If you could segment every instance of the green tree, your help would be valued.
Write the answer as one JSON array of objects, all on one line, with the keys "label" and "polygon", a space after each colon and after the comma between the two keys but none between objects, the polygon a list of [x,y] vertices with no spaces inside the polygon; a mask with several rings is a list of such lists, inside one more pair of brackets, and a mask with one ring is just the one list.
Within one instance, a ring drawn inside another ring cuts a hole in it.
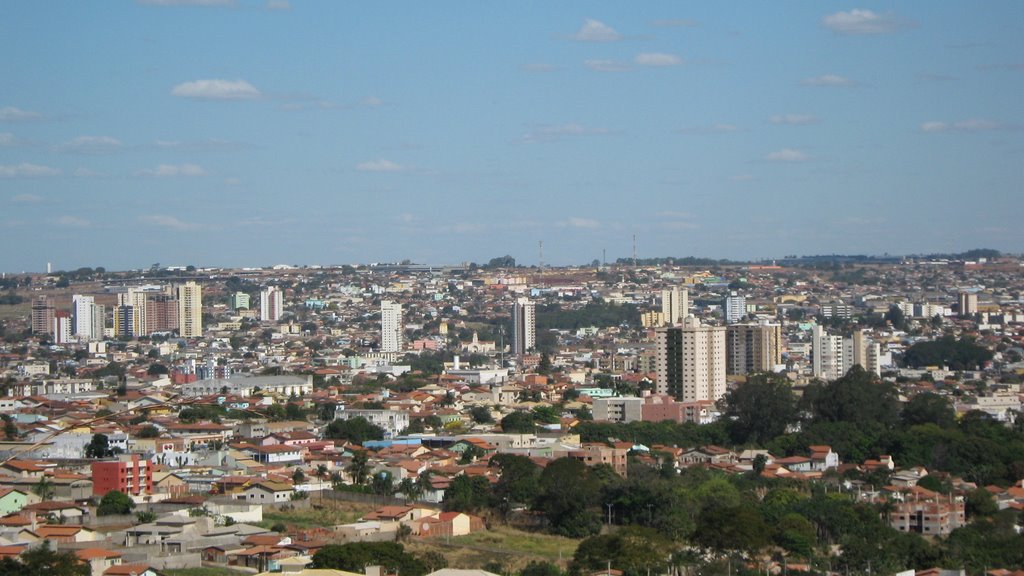
[{"label": "green tree", "polygon": [[610,563],[613,568],[622,570],[625,576],[645,576],[649,574],[661,574],[666,572],[669,559],[674,550],[673,543],[654,529],[636,526],[627,526],[613,533],[592,536],[582,541],[574,554],[571,569],[575,573],[592,573],[606,568]]},{"label": "green tree", "polygon": [[343,544],[330,544],[323,547],[314,554],[311,567],[341,570],[352,572],[362,573],[367,565],[382,565],[388,573],[395,573],[405,576],[424,576],[429,570],[428,564],[418,557],[405,552],[402,544],[394,542],[354,542]]},{"label": "green tree", "polygon": [[347,469],[355,485],[363,485],[367,478],[369,472],[368,453],[364,450],[358,450],[353,453],[353,457]]},{"label": "green tree", "polygon": [[576,538],[585,537],[596,533],[600,528],[600,514],[595,510],[599,493],[599,484],[592,469],[579,460],[567,457],[554,460],[545,467],[539,479],[539,490],[534,504],[537,509],[543,512],[552,531],[561,535]]},{"label": "green tree", "polygon": [[5,557],[0,560],[0,574],[6,574],[24,576],[90,576],[91,570],[90,565],[80,560],[72,550],[60,552],[52,550],[49,540],[45,540],[41,546],[27,549],[18,558]]},{"label": "green tree", "polygon": [[942,428],[950,428],[956,425],[956,413],[949,400],[937,394],[928,392],[917,394],[906,403],[901,413],[901,419],[905,426],[912,426],[926,424],[934,424]]},{"label": "green tree", "polygon": [[535,432],[536,427],[534,417],[531,413],[515,411],[501,419],[501,427],[503,432],[515,434],[526,434]]},{"label": "green tree", "polygon": [[347,440],[356,444],[362,444],[368,440],[382,440],[386,432],[380,427],[371,423],[362,416],[342,420],[335,420],[328,424],[324,434],[325,438]]},{"label": "green tree", "polygon": [[797,404],[790,383],[784,376],[772,373],[760,373],[749,376],[746,382],[725,395],[723,415],[727,422],[727,428],[733,441],[738,444],[762,444],[784,433],[787,426],[797,421]]},{"label": "green tree", "polygon": [[494,421],[489,408],[485,406],[475,406],[470,409],[470,415],[474,422],[481,424],[493,423]]},{"label": "green tree", "polygon": [[487,507],[490,501],[490,483],[484,476],[467,476],[463,474],[453,478],[449,486],[445,491],[442,506],[447,511],[458,511],[472,513],[476,513]]},{"label": "green tree", "polygon": [[109,438],[104,434],[94,434],[90,442],[85,448],[85,458],[106,458],[115,454],[115,450],[109,446]]},{"label": "green tree", "polygon": [[119,491],[114,490],[109,492],[103,496],[97,509],[97,514],[101,516],[106,515],[113,515],[128,514],[136,505],[129,496]]}]

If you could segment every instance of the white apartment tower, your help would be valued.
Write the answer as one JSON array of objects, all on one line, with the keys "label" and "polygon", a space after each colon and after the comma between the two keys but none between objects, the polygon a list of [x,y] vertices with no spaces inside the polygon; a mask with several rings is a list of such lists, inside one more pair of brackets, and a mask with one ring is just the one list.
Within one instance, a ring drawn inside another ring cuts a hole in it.
[{"label": "white apartment tower", "polygon": [[521,356],[525,354],[536,347],[536,327],[535,304],[526,298],[518,298],[515,302],[513,308],[513,348],[512,353],[517,356]]},{"label": "white apartment tower", "polygon": [[403,342],[402,307],[400,303],[385,300],[381,302],[381,324],[382,328],[381,343],[381,352],[398,352],[402,350]]},{"label": "white apartment tower", "polygon": [[815,326],[812,333],[812,368],[813,376],[827,380],[834,380],[843,376],[855,365],[859,365],[867,371],[881,376],[881,346],[861,330],[855,331],[851,337],[827,334],[821,326]]},{"label": "white apartment tower", "polygon": [[687,316],[681,326],[659,328],[656,333],[657,351],[656,367],[657,373],[657,393],[671,395],[681,402],[716,401],[726,394],[726,327],[702,325],[697,317]]},{"label": "white apartment tower", "polygon": [[75,294],[72,299],[73,331],[80,341],[98,340],[104,338],[105,314],[104,306],[96,304],[93,296],[79,295]]},{"label": "white apartment tower", "polygon": [[725,299],[724,310],[725,320],[727,324],[733,324],[742,320],[746,315],[746,301],[745,296],[740,295],[733,290]]},{"label": "white apartment tower", "polygon": [[261,291],[260,300],[260,320],[266,322],[275,322],[281,319],[283,311],[283,294],[280,288],[274,286],[270,286]]},{"label": "white apartment tower", "polygon": [[689,315],[689,294],[687,289],[683,289],[678,286],[675,286],[669,289],[662,289],[661,294],[662,312],[665,325],[670,326],[681,324],[685,318]]},{"label": "white apartment tower", "polygon": [[130,325],[124,326],[122,321],[119,325],[118,319],[115,319],[115,330],[120,326],[124,333],[116,331],[118,335],[125,335],[135,337],[146,335],[147,331],[147,304],[148,300],[147,293],[141,290],[134,288],[128,288],[127,292],[118,294],[118,308],[114,311],[124,313],[124,307],[130,307]]},{"label": "white apartment tower", "polygon": [[192,281],[190,281],[177,287],[179,335],[185,338],[192,338],[201,337],[203,332],[202,321],[202,305],[201,286]]}]

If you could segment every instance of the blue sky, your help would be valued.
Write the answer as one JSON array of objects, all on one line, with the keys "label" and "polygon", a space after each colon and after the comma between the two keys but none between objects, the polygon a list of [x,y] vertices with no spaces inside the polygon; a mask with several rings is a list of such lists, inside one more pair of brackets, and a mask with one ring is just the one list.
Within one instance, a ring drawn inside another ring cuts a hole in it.
[{"label": "blue sky", "polygon": [[232,266],[353,263],[409,259],[426,263],[482,262],[505,253],[536,264],[541,240],[546,263],[565,264],[629,256],[635,233],[640,256],[777,257],[790,254],[938,252],[987,247],[1021,253],[1024,161],[1024,2],[854,2],[341,2],[226,0],[104,1],[100,2],[9,2],[0,29],[0,271],[97,266],[118,269],[164,264]]}]

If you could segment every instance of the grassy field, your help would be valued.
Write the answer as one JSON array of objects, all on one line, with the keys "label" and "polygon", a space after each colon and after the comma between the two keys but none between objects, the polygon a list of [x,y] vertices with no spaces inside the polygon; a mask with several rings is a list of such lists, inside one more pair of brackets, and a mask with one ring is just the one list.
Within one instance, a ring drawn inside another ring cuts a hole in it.
[{"label": "grassy field", "polygon": [[433,550],[441,552],[448,560],[451,567],[464,568],[483,568],[486,564],[497,562],[510,569],[519,569],[533,560],[544,560],[554,562],[564,566],[572,557],[580,541],[562,537],[539,533],[527,532],[499,526],[491,530],[453,538],[448,541],[442,538],[423,540],[414,540],[406,544],[409,551],[422,552]]},{"label": "grassy field", "polygon": [[265,510],[263,514],[263,520],[256,524],[262,527],[270,528],[279,522],[287,526],[299,528],[326,527],[353,522],[360,517],[376,508],[372,504],[338,501],[324,501],[322,505],[318,502],[314,502],[315,508],[287,511],[275,511]]},{"label": "grassy field", "polygon": [[231,576],[250,575],[253,573],[233,570],[227,568],[213,567],[201,567],[199,568],[173,569],[166,569],[159,571],[167,576]]},{"label": "grassy field", "polygon": [[28,317],[31,313],[31,301],[27,300],[21,304],[11,305],[0,305],[0,320],[8,320],[20,317]]}]

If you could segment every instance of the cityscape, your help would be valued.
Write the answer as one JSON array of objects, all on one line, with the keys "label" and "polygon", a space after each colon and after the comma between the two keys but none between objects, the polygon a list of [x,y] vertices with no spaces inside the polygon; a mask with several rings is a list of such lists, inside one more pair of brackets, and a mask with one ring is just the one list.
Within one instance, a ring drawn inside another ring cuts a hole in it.
[{"label": "cityscape", "polygon": [[711,3],[369,3],[296,0],[59,0],[10,3],[0,21],[0,423],[0,575],[43,576],[1024,576],[1024,235],[1020,230],[1024,106],[1024,4],[1019,2]]}]

